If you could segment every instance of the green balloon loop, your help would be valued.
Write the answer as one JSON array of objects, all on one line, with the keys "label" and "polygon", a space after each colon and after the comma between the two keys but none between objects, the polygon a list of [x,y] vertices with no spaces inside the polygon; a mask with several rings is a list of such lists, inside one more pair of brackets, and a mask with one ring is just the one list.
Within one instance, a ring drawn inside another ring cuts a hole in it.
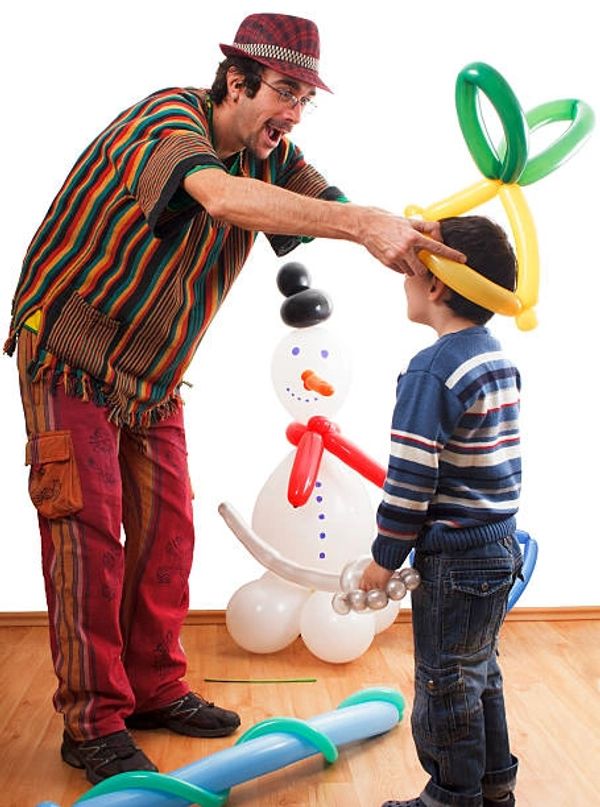
[{"label": "green balloon loop", "polygon": [[160,792],[180,797],[187,802],[202,807],[221,807],[228,798],[229,792],[215,793],[171,776],[154,772],[142,771],[133,771],[115,775],[95,785],[74,804],[78,805],[98,796],[118,791],[130,789],[141,789]]},{"label": "green balloon loop", "polygon": [[573,154],[585,141],[594,127],[594,113],[590,106],[578,99],[562,99],[548,102],[538,106],[526,113],[527,124],[532,132],[548,124],[563,121],[570,121],[571,125],[551,145],[529,160],[518,182],[522,186],[534,183],[555,170]]},{"label": "green balloon loop", "polygon": [[339,755],[337,747],[326,735],[320,732],[301,719],[289,717],[275,717],[256,724],[247,731],[237,740],[236,745],[264,735],[281,732],[294,735],[306,741],[315,747],[318,751],[322,753],[327,762],[332,763],[336,761]]},{"label": "green balloon loop", "polygon": [[[484,176],[490,179],[498,179],[506,183],[516,182],[525,168],[528,152],[528,131],[524,113],[513,91],[501,74],[489,65],[479,62],[468,64],[459,74],[456,82],[455,99],[457,112],[462,132],[473,159]],[[506,143],[506,148],[501,158],[498,154],[485,127],[478,101],[478,90],[482,91],[488,98],[500,118]]]},{"label": "green balloon loop", "polygon": [[350,696],[341,702],[337,708],[339,709],[366,702],[383,701],[393,704],[398,709],[398,720],[401,721],[403,716],[405,703],[403,696],[396,690],[390,688],[380,687],[376,687],[362,690]]}]

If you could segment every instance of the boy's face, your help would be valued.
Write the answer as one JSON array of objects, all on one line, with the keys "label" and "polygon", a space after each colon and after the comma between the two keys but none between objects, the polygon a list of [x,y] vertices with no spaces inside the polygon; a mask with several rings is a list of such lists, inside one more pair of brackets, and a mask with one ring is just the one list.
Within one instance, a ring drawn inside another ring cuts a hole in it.
[{"label": "boy's face", "polygon": [[424,275],[405,275],[404,286],[407,302],[407,316],[410,321],[426,325],[430,324],[431,306],[429,295],[433,280],[430,274]]}]

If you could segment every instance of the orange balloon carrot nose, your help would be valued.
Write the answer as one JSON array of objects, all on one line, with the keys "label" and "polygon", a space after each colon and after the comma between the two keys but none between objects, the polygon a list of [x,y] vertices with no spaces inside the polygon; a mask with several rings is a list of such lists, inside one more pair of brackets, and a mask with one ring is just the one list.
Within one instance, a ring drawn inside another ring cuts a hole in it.
[{"label": "orange balloon carrot nose", "polygon": [[306,370],[301,374],[301,378],[304,383],[304,389],[316,391],[321,395],[327,397],[333,395],[335,391],[333,386],[323,379],[318,376],[313,370]]}]

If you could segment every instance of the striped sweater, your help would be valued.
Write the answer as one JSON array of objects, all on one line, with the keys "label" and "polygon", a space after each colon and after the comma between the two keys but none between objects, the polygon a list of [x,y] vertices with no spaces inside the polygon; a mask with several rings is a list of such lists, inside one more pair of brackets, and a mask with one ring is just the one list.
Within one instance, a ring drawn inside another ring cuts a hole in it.
[{"label": "striped sweater", "polygon": [[[155,93],[121,113],[79,157],[30,244],[13,301],[11,329],[4,350],[12,355],[19,331],[37,309],[42,312],[36,356],[29,370],[33,379],[44,373],[64,381],[68,392],[107,407],[112,421],[133,426],[167,415],[177,403],[181,380],[206,330],[243,265],[257,234],[215,220],[183,190],[181,182],[191,170],[212,169],[262,180],[308,196],[340,199],[342,195],[305,161],[299,149],[285,137],[267,160],[260,160],[243,150],[225,165],[213,149],[212,104],[206,91],[173,87]],[[268,236],[277,254],[284,254],[300,242],[297,237]]]},{"label": "striped sweater", "polygon": [[443,337],[413,358],[406,373],[399,377],[391,434],[391,449],[383,498],[377,512],[378,534],[371,549],[377,564],[389,569],[400,567],[414,545],[426,551],[460,550],[504,537],[514,531],[520,491],[521,471],[519,428],[518,424],[520,379],[518,371],[504,355],[498,342],[485,328],[476,326]]}]

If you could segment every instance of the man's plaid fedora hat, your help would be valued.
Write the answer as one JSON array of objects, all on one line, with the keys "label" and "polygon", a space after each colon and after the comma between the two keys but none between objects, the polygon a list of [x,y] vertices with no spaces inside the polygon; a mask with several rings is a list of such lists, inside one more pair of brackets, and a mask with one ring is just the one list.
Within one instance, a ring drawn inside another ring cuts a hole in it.
[{"label": "man's plaid fedora hat", "polygon": [[239,27],[232,45],[220,44],[221,51],[227,56],[246,56],[284,75],[331,92],[318,75],[320,50],[318,29],[314,22],[303,18],[281,14],[261,13],[251,15],[245,18]]}]

